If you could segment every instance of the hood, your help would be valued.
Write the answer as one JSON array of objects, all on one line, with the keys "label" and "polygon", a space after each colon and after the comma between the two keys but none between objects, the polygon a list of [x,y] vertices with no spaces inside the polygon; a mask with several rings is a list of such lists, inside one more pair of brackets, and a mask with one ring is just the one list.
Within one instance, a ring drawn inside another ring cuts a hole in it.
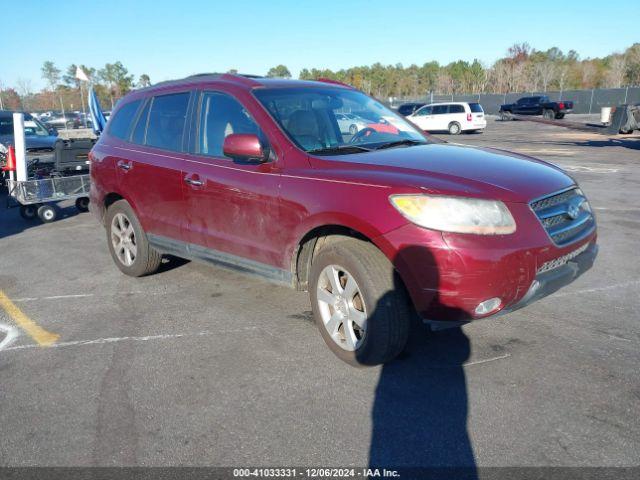
[{"label": "hood", "polygon": [[339,169],[338,162],[343,163],[348,170],[364,165],[368,165],[367,171],[369,180],[390,183],[396,186],[412,186],[432,193],[469,196],[515,202],[529,202],[533,199],[564,189],[575,184],[574,180],[559,168],[546,162],[522,155],[495,149],[474,147],[452,144],[430,144],[422,146],[402,147],[357,154],[327,157],[313,157],[312,162],[321,166],[324,160],[331,160],[331,169]]},{"label": "hood", "polygon": [[[59,138],[55,136],[33,136],[26,136],[25,141],[27,150],[34,148],[54,148],[55,143]],[[0,135],[0,144],[7,145],[14,145],[14,135]]]}]

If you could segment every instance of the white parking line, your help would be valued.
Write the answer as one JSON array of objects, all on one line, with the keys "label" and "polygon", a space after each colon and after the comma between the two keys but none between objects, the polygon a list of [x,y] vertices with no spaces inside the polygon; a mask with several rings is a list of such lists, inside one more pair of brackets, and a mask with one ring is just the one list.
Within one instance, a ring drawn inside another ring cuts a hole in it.
[{"label": "white parking line", "polygon": [[[15,341],[15,339],[19,336],[19,332],[17,328],[4,324],[0,324],[0,332],[4,332],[5,334],[4,338],[0,342],[0,351],[6,348]],[[36,346],[38,345],[33,345]]]},{"label": "white parking line", "polygon": [[[244,333],[251,331],[263,331],[258,327],[248,327],[240,329],[216,331],[218,332],[203,331],[192,333],[150,335],[148,336],[135,336],[113,337],[85,340],[62,342],[53,344],[44,348],[36,344],[29,344],[21,345],[5,348],[3,352],[11,351],[37,349],[40,351],[59,348],[80,346],[93,345],[102,345],[126,341],[143,342],[154,340],[167,340],[183,338],[193,338],[205,336]],[[264,331],[265,335],[270,332]]]},{"label": "white parking line", "polygon": [[632,280],[630,281],[607,286],[584,289],[571,292],[557,293],[553,294],[550,298],[557,298],[572,295],[574,295],[599,292],[624,288],[634,286],[640,284],[640,280]]}]

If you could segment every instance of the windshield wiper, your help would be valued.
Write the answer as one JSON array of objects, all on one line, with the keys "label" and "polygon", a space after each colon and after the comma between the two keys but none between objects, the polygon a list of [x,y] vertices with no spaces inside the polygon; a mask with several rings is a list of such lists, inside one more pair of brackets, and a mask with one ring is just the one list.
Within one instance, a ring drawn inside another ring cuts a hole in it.
[{"label": "windshield wiper", "polygon": [[376,150],[391,148],[402,146],[424,145],[428,143],[426,142],[417,140],[405,139],[396,141],[388,142],[376,147]]},{"label": "windshield wiper", "polygon": [[372,150],[361,146],[353,145],[338,145],[335,146],[317,149],[308,151],[307,153],[318,154],[345,154],[354,153],[369,152]]}]

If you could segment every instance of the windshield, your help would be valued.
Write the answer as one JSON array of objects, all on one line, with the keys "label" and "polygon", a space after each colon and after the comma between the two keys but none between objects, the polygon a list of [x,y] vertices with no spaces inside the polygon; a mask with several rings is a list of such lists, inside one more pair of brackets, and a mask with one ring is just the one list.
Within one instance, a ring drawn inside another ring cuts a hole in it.
[{"label": "windshield", "polygon": [[285,89],[256,89],[255,95],[294,143],[307,152],[318,154],[334,154],[357,153],[379,148],[398,145],[406,146],[429,143],[425,136],[404,120],[375,100],[358,91],[334,88],[287,88]]},{"label": "windshield", "polygon": [[49,134],[48,130],[36,119],[26,120],[25,118],[24,125],[25,136],[48,136]]}]

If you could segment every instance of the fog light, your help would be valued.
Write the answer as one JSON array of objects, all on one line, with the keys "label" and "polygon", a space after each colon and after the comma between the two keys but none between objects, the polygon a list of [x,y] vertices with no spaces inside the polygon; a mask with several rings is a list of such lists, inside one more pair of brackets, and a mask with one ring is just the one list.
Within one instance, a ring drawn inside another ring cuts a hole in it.
[{"label": "fog light", "polygon": [[475,313],[478,315],[485,315],[490,313],[496,310],[500,307],[501,303],[501,299],[496,297],[482,302],[475,308]]}]

